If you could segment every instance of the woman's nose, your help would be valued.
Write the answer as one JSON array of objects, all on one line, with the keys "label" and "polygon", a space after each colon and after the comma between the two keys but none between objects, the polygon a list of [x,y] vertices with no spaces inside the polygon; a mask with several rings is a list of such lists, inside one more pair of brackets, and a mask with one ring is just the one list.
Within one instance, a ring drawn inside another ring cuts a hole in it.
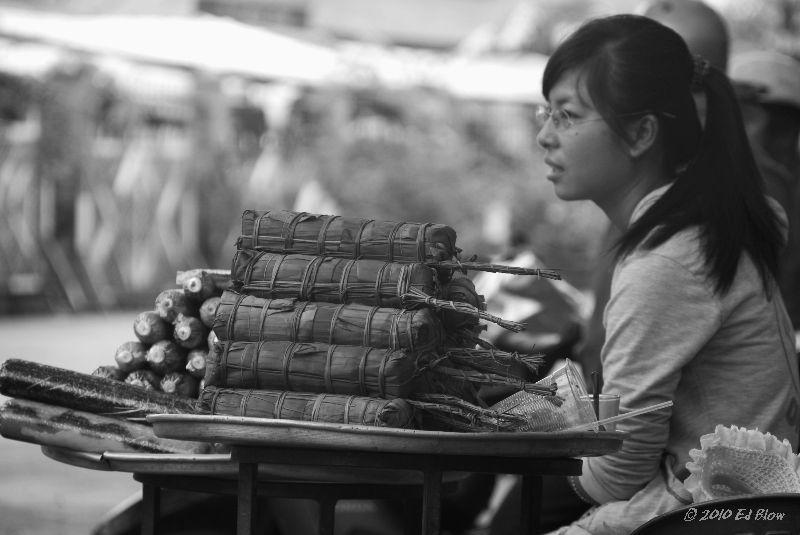
[{"label": "woman's nose", "polygon": [[550,120],[547,120],[542,126],[537,134],[536,139],[537,143],[541,148],[546,149],[550,148],[555,145],[556,141],[556,137]]}]

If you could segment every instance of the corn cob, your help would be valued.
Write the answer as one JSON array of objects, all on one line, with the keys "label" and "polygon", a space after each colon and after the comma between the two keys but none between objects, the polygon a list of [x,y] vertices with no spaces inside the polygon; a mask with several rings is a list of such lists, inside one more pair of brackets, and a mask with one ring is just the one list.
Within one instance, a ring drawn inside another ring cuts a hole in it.
[{"label": "corn cob", "polygon": [[230,272],[226,270],[206,269],[195,269],[186,271],[179,271],[176,275],[176,284],[180,286],[187,295],[197,302],[201,302],[211,297],[221,295],[224,290],[229,288],[231,283]]},{"label": "corn cob", "polygon": [[210,297],[202,302],[199,311],[199,316],[203,324],[210,329],[213,325],[214,318],[220,299],[219,295],[218,296]]},{"label": "corn cob", "polygon": [[202,379],[205,376],[209,350],[204,347],[190,350],[187,356],[187,363],[185,369],[189,374],[198,379]]},{"label": "corn cob", "polygon": [[193,349],[201,346],[207,343],[208,329],[199,318],[193,316],[189,316],[179,313],[174,324],[174,341],[180,346],[187,349]]},{"label": "corn cob", "polygon": [[162,376],[168,373],[185,369],[187,351],[173,342],[168,340],[163,340],[158,342],[149,348],[146,357],[147,363],[150,369],[157,374]]},{"label": "corn cob", "polygon": [[172,372],[165,375],[160,381],[159,386],[162,391],[166,393],[192,398],[196,398],[198,394],[198,388],[199,380],[187,373],[176,372]]},{"label": "corn cob", "polygon": [[183,289],[167,289],[158,294],[155,301],[155,310],[163,319],[169,323],[173,323],[179,314],[191,316],[197,316],[199,309],[199,303],[195,301],[185,293]]},{"label": "corn cob", "polygon": [[128,341],[120,345],[117,349],[115,353],[114,359],[119,369],[126,373],[147,367],[146,358],[147,346],[139,341]]},{"label": "corn cob", "polygon": [[141,388],[148,391],[153,390],[159,390],[159,385],[161,377],[151,370],[143,369],[141,370],[135,370],[127,375],[124,381],[125,383],[135,387]]},{"label": "corn cob", "polygon": [[115,380],[119,381],[123,381],[126,375],[126,373],[121,370],[116,366],[108,365],[103,365],[96,368],[92,373],[93,376],[98,376]]},{"label": "corn cob", "polygon": [[148,346],[153,344],[159,341],[171,338],[172,334],[172,325],[162,318],[157,311],[146,311],[137,315],[134,321],[134,332],[139,341]]}]

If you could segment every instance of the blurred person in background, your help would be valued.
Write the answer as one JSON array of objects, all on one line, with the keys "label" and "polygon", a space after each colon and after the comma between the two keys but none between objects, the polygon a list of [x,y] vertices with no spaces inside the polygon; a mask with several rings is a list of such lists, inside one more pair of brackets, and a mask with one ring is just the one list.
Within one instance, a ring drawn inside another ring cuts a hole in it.
[{"label": "blurred person in background", "polygon": [[800,189],[796,186],[800,175],[800,70],[800,62],[790,56],[774,51],[747,51],[733,55],[730,62],[730,77],[739,85],[744,120],[754,153],[771,195],[781,203],[789,216],[790,228],[788,245],[781,257],[779,279],[780,288],[795,330],[800,330]]},{"label": "blurred person in background", "polygon": [[[622,414],[670,400],[675,405],[619,421],[616,427],[631,434],[617,453],[584,459],[582,476],[565,478],[574,494],[555,497],[549,485],[543,492],[543,529],[553,529],[558,519],[565,525],[557,533],[575,535],[627,532],[656,515],[692,502],[690,493],[683,487],[689,450],[719,424],[758,428],[790,441],[795,449],[800,431],[794,415],[800,402],[800,381],[792,328],[775,281],[779,251],[785,240],[788,225],[784,209],[768,195],[748,142],[736,95],[727,76],[706,60],[693,55],[678,33],[646,16],[624,15],[590,21],[564,41],[551,57],[544,72],[543,93],[550,105],[542,110],[539,137],[556,195],[563,200],[590,200],[603,210],[622,236],[616,243],[611,290],[604,316],[607,335],[600,354],[606,393],[620,395]],[[517,533],[519,497],[512,494],[495,517],[492,533]],[[704,93],[705,119],[701,123],[694,96]],[[559,506],[560,519],[547,508]]]}]

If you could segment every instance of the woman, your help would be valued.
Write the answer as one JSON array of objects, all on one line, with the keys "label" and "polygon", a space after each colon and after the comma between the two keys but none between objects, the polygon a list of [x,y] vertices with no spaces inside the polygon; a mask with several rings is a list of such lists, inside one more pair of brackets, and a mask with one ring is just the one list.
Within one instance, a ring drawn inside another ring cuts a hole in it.
[{"label": "woman", "polygon": [[[622,413],[670,400],[674,406],[619,422],[617,428],[631,434],[618,453],[585,459],[582,475],[569,481],[578,496],[596,507],[560,533],[625,533],[651,516],[692,501],[683,486],[690,449],[699,447],[699,436],[713,432],[717,424],[754,428],[790,440],[796,452],[800,423],[797,418],[800,389],[792,328],[775,283],[778,253],[786,234],[786,214],[767,196],[746,138],[735,95],[727,77],[700,58],[693,58],[679,34],[652,19],[630,15],[620,15],[587,22],[559,46],[544,71],[543,92],[549,105],[541,113],[542,124],[537,140],[544,151],[548,178],[560,200],[593,200],[623,234],[616,247],[617,262],[604,318],[607,335],[601,354],[605,393],[620,394]],[[693,87],[705,92],[706,113],[703,127],[692,97]]]}]

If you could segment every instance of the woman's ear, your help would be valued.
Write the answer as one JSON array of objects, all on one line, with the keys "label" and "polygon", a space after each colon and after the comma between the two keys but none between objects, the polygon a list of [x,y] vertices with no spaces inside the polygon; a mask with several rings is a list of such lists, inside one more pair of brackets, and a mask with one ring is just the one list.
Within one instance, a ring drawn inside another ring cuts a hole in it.
[{"label": "woman's ear", "polygon": [[648,151],[654,144],[658,135],[659,127],[659,123],[654,114],[648,114],[629,124],[627,129],[629,141],[628,146],[628,151],[631,157],[636,158]]}]

